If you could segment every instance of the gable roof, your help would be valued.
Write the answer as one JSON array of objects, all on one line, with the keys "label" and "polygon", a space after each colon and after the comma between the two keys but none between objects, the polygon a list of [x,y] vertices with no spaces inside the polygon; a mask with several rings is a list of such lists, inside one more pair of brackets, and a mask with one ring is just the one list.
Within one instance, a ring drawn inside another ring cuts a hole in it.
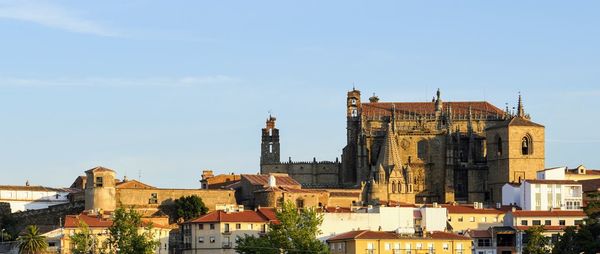
[{"label": "gable roof", "polygon": [[[419,115],[430,114],[435,114],[435,102],[376,102],[372,103],[361,103],[363,116],[390,116],[395,107],[395,112],[400,115],[407,114],[415,114]],[[471,112],[476,115],[479,114],[490,116],[503,116],[506,112],[485,101],[470,101],[468,102],[443,102],[442,105],[443,108],[451,107],[453,114],[467,115],[469,111],[469,107],[471,107]]]},{"label": "gable roof", "polygon": [[115,186],[118,189],[156,189],[156,187],[151,186],[136,180],[123,180],[125,181],[117,182]]},{"label": "gable roof", "polygon": [[[268,186],[268,183],[270,175],[264,174],[243,174],[242,173],[241,178],[247,180],[250,184],[254,185],[263,186]],[[278,186],[286,186],[301,187],[300,183],[299,183],[287,174],[271,174],[275,176],[276,184]]]},{"label": "gable roof", "polygon": [[220,210],[209,213],[196,219],[191,220],[184,223],[208,223],[231,222],[259,222],[268,223],[277,220],[274,211],[266,208],[261,208],[256,211],[252,210],[246,210],[238,212],[227,212]]},{"label": "gable roof", "polygon": [[96,166],[98,167],[95,167],[84,172],[87,172],[85,173],[94,172],[111,172],[115,173],[115,171],[111,169],[100,166]]}]

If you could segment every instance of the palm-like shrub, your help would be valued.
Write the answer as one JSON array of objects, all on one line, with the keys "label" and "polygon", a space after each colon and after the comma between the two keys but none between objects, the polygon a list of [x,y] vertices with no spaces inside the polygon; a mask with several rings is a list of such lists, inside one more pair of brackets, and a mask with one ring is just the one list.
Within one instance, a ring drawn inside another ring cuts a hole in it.
[{"label": "palm-like shrub", "polygon": [[45,253],[48,247],[48,244],[45,236],[40,235],[38,228],[34,225],[30,225],[26,228],[26,232],[18,238],[19,244],[19,254],[38,254]]}]

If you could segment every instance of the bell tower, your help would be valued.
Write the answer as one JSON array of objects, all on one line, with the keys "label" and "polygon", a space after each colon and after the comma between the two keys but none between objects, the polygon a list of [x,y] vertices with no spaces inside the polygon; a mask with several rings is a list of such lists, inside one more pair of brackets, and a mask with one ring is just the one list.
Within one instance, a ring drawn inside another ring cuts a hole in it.
[{"label": "bell tower", "polygon": [[276,118],[270,115],[269,116],[266,121],[266,127],[262,129],[261,153],[260,162],[261,165],[268,164],[280,164],[280,153],[279,130],[275,126]]},{"label": "bell tower", "polygon": [[348,91],[346,105],[347,110],[346,114],[347,120],[347,144],[343,150],[342,163],[343,165],[342,174],[340,174],[340,182],[350,184],[358,184],[360,180],[359,172],[357,163],[358,159],[359,143],[360,123],[361,97],[360,99],[361,93],[353,87],[352,91]]}]

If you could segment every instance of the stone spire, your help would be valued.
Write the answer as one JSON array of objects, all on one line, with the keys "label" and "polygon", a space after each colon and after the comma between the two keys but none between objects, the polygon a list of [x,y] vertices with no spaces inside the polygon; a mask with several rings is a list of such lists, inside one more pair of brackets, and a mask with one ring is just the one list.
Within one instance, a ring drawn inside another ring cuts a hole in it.
[{"label": "stone spire", "polygon": [[440,89],[438,88],[436,93],[435,108],[436,111],[441,112],[442,108],[442,104],[441,95]]},{"label": "stone spire", "polygon": [[395,133],[393,132],[391,122],[388,125],[388,130],[384,139],[384,142],[379,154],[378,162],[377,164],[382,166],[387,172],[391,172],[394,167],[401,167],[400,151],[395,138]]},{"label": "stone spire", "polygon": [[517,112],[517,116],[522,118],[525,117],[525,114],[523,106],[522,99],[520,92],[519,91],[518,101]]}]

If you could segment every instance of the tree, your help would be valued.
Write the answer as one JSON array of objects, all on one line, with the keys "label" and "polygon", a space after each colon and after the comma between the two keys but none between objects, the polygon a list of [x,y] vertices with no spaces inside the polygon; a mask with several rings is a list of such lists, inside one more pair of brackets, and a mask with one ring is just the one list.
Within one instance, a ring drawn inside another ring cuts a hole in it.
[{"label": "tree", "polygon": [[288,202],[283,205],[282,210],[276,213],[279,223],[272,224],[270,229],[264,236],[259,237],[248,235],[237,240],[236,252],[247,254],[265,253],[270,254],[278,254],[283,252],[288,253],[329,253],[329,248],[315,237],[320,233],[319,227],[323,220],[322,214],[321,216],[313,209],[306,208],[298,209],[292,202]]},{"label": "tree", "polygon": [[525,231],[527,241],[522,253],[527,254],[543,254],[548,253],[548,245],[549,243],[547,238],[542,234],[544,230],[543,226],[532,226]]},{"label": "tree", "polygon": [[588,219],[585,224],[574,227],[570,227],[566,229],[564,234],[560,237],[559,241],[555,244],[552,252],[556,254],[560,253],[571,254],[580,253],[591,254],[600,252],[600,224],[594,219]]},{"label": "tree", "polygon": [[108,242],[109,253],[125,253],[148,254],[153,253],[156,247],[158,247],[160,243],[154,240],[151,223],[144,226],[139,213],[132,209],[127,211],[122,207],[115,210],[113,217],[113,224],[108,228],[109,234]]},{"label": "tree", "polygon": [[72,242],[74,246],[72,250],[74,254],[94,254],[98,253],[98,244],[97,239],[93,234],[86,223],[82,221],[79,221],[78,229],[76,233],[75,233],[70,237]]},{"label": "tree", "polygon": [[186,221],[204,215],[208,212],[208,209],[200,197],[196,195],[192,195],[190,196],[185,196],[175,200],[174,202],[175,206],[175,221],[182,217]]},{"label": "tree", "polygon": [[46,252],[48,245],[47,240],[46,242],[46,237],[41,235],[36,225],[32,225],[27,226],[25,234],[24,234],[18,238],[19,244],[19,254],[37,254]]}]

